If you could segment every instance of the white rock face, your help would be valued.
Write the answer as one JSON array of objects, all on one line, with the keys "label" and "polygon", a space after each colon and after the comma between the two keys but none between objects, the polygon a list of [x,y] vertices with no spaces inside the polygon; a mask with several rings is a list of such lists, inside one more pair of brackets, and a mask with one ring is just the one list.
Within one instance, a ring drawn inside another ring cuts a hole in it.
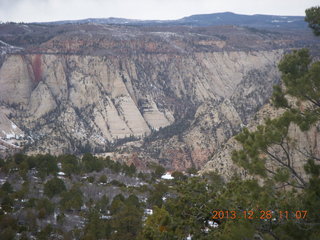
[{"label": "white rock face", "polygon": [[161,126],[162,127],[165,127],[173,123],[172,119],[173,117],[171,113],[171,120],[170,122],[170,117],[166,118],[166,113],[164,112],[159,111],[159,110],[155,102],[151,100],[152,101],[149,101],[150,104],[148,109],[145,111],[144,112],[143,116],[150,127],[155,130],[159,130]]},{"label": "white rock face", "polygon": [[23,104],[28,104],[30,96],[32,89],[32,79],[33,77],[27,62],[22,56],[16,55],[12,55],[7,57],[0,69],[0,100],[10,104],[14,103],[18,104],[22,103]]},{"label": "white rock face", "polygon": [[42,82],[40,82],[31,94],[30,99],[29,110],[32,115],[35,119],[38,119],[45,115],[45,114],[49,113],[54,110],[57,106],[57,105],[53,96],[51,92],[46,84]]},{"label": "white rock face", "polygon": [[[192,55],[146,54],[119,57],[113,56],[89,56],[52,54],[36,55],[8,55],[0,69],[0,101],[6,104],[15,104],[21,106],[14,110],[16,122],[34,134],[43,148],[57,154],[81,149],[88,146],[94,150],[104,151],[107,144],[122,139],[132,137],[140,138],[149,135],[152,130],[158,130],[174,123],[192,106],[198,108],[196,118],[201,119],[201,124],[193,124],[183,138],[191,152],[190,156],[199,164],[205,162],[210,154],[229,138],[244,120],[243,114],[248,108],[240,99],[253,96],[248,104],[249,112],[254,112],[257,107],[261,106],[271,93],[272,86],[279,78],[276,65],[282,54],[281,50],[269,51],[243,52],[197,52]],[[213,134],[202,130],[206,121],[211,126]],[[262,79],[251,72],[264,75]],[[259,78],[259,84],[255,83],[255,77]],[[38,151],[37,145],[31,151]],[[169,152],[162,155],[169,157]],[[258,91],[257,96],[253,95]],[[183,154],[179,157],[184,158]]]},{"label": "white rock face", "polygon": [[23,132],[20,128],[16,127],[18,126],[10,120],[8,118],[0,109],[0,138],[3,139],[7,140],[19,138],[23,138],[25,136]]}]

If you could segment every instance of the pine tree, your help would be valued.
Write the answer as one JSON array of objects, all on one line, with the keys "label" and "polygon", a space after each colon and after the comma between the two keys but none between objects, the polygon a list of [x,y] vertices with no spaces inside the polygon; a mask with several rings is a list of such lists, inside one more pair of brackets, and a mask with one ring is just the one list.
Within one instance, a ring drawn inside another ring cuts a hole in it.
[{"label": "pine tree", "polygon": [[306,20],[309,24],[309,27],[313,29],[315,35],[319,36],[320,34],[320,8],[318,5],[317,7],[313,7],[306,10],[306,15],[305,22]]}]

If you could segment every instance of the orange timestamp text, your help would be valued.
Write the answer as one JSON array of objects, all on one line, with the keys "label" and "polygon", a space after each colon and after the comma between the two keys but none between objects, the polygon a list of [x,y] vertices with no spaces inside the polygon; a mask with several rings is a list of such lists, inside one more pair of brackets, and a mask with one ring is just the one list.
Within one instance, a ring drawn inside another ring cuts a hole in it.
[{"label": "orange timestamp text", "polygon": [[245,210],[241,211],[229,210],[216,210],[212,211],[212,219],[216,220],[229,219],[247,219],[252,220],[256,219],[267,220],[275,220],[273,219],[284,220],[294,219],[298,220],[302,219],[306,219],[308,214],[308,211],[302,210],[294,211],[280,210],[276,211],[270,210]]}]

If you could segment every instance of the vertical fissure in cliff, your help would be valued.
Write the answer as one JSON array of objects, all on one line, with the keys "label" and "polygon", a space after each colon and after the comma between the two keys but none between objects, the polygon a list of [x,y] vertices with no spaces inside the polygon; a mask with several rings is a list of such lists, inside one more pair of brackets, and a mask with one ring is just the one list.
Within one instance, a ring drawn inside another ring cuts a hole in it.
[{"label": "vertical fissure in cliff", "polygon": [[40,82],[42,79],[42,67],[41,56],[42,55],[38,54],[34,56],[32,60],[32,68],[34,76],[34,80],[36,84]]}]

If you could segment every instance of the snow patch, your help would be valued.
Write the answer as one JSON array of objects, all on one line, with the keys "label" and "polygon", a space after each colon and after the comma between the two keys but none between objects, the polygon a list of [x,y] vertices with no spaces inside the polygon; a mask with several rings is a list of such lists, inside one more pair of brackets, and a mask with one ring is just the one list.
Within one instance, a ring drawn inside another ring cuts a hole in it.
[{"label": "snow patch", "polygon": [[9,133],[11,134],[6,134],[6,139],[8,139],[15,138],[15,134]]},{"label": "snow patch", "polygon": [[144,213],[147,215],[152,215],[153,214],[153,210],[151,209],[145,209]]},{"label": "snow patch", "polygon": [[174,179],[174,177],[172,177],[171,173],[167,172],[166,174],[161,176],[161,179],[170,180]]}]

